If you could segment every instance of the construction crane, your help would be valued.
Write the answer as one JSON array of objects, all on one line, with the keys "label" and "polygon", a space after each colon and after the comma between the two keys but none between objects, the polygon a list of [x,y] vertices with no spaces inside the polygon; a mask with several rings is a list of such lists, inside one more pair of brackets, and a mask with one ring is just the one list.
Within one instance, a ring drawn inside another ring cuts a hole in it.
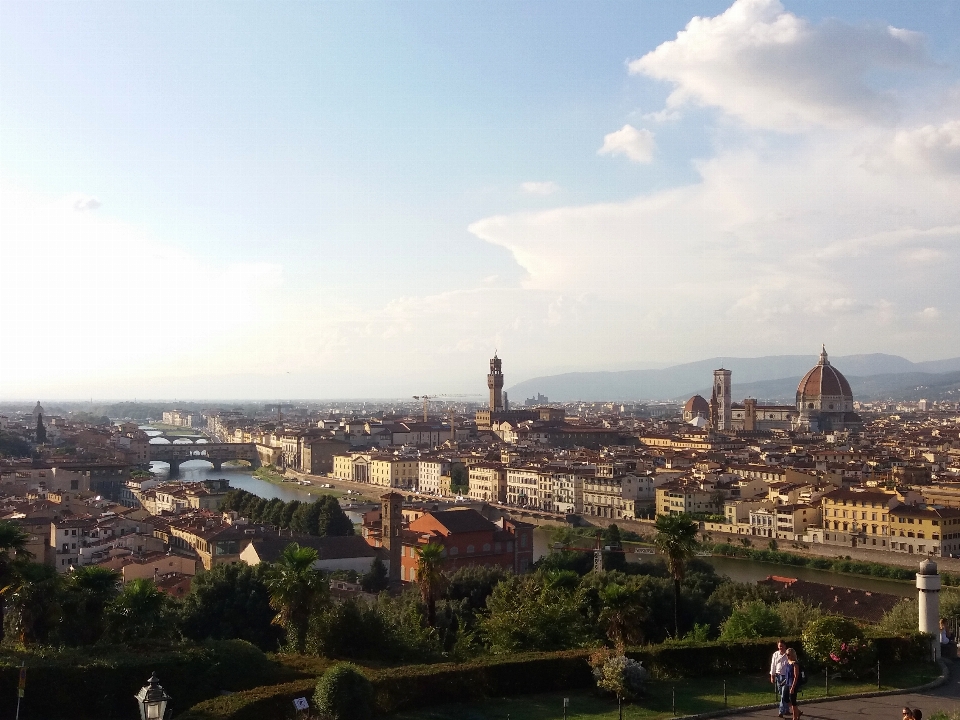
[{"label": "construction crane", "polygon": [[561,543],[553,543],[553,549],[568,552],[584,552],[593,553],[594,557],[594,571],[599,572],[603,570],[603,552],[626,554],[630,552],[621,546],[608,545],[604,546],[602,532],[598,531],[596,535],[596,540],[594,548],[584,548]]}]

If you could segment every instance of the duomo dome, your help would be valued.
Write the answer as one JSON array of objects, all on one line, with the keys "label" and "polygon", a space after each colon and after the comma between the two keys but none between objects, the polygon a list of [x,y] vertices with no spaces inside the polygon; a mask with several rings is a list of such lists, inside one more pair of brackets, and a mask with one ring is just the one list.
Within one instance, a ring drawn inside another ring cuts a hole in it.
[{"label": "duomo dome", "polygon": [[796,405],[799,415],[797,422],[799,429],[818,431],[842,430],[859,428],[862,422],[859,416],[854,412],[852,391],[847,379],[830,363],[825,348],[821,352],[818,364],[805,374],[798,386],[796,397]]}]

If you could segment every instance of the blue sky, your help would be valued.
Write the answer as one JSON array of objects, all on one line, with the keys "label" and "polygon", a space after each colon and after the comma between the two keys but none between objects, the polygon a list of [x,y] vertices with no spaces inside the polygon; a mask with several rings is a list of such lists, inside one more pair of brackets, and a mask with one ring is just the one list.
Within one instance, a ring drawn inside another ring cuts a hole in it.
[{"label": "blue sky", "polygon": [[960,162],[960,7],[956,3],[806,2],[328,2],[312,3],[0,2],[0,237],[10,310],[0,332],[24,349],[0,360],[2,397],[324,397],[482,391],[486,359],[498,348],[510,382],[566,370],[619,369],[709,357],[814,352],[825,341],[833,354],[888,351],[918,360],[960,355],[955,292]]}]

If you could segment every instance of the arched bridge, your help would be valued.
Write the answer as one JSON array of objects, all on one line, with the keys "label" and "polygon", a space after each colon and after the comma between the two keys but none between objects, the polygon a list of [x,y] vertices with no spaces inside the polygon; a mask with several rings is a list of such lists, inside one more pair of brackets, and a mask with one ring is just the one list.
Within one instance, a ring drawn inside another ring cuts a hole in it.
[{"label": "arched bridge", "polygon": [[235,460],[244,460],[250,462],[253,467],[260,467],[260,461],[256,446],[252,443],[205,443],[201,444],[183,443],[173,443],[169,444],[150,444],[150,460],[166,462],[170,465],[170,478],[178,475],[180,463],[195,460],[202,460],[212,463],[215,470],[220,470],[223,462]]}]

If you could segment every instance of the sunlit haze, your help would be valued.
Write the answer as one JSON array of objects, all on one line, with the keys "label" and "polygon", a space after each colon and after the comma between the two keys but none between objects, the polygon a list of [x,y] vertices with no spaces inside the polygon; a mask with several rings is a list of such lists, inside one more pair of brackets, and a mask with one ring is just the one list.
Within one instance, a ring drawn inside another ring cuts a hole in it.
[{"label": "sunlit haze", "polygon": [[0,2],[0,276],[5,307],[0,316],[0,398],[350,398],[486,392],[487,362],[498,351],[508,383],[561,372],[644,368],[709,358],[818,353],[823,342],[834,356],[884,352],[920,361],[960,356],[960,5],[955,2],[557,2],[326,2],[322,3]]}]

